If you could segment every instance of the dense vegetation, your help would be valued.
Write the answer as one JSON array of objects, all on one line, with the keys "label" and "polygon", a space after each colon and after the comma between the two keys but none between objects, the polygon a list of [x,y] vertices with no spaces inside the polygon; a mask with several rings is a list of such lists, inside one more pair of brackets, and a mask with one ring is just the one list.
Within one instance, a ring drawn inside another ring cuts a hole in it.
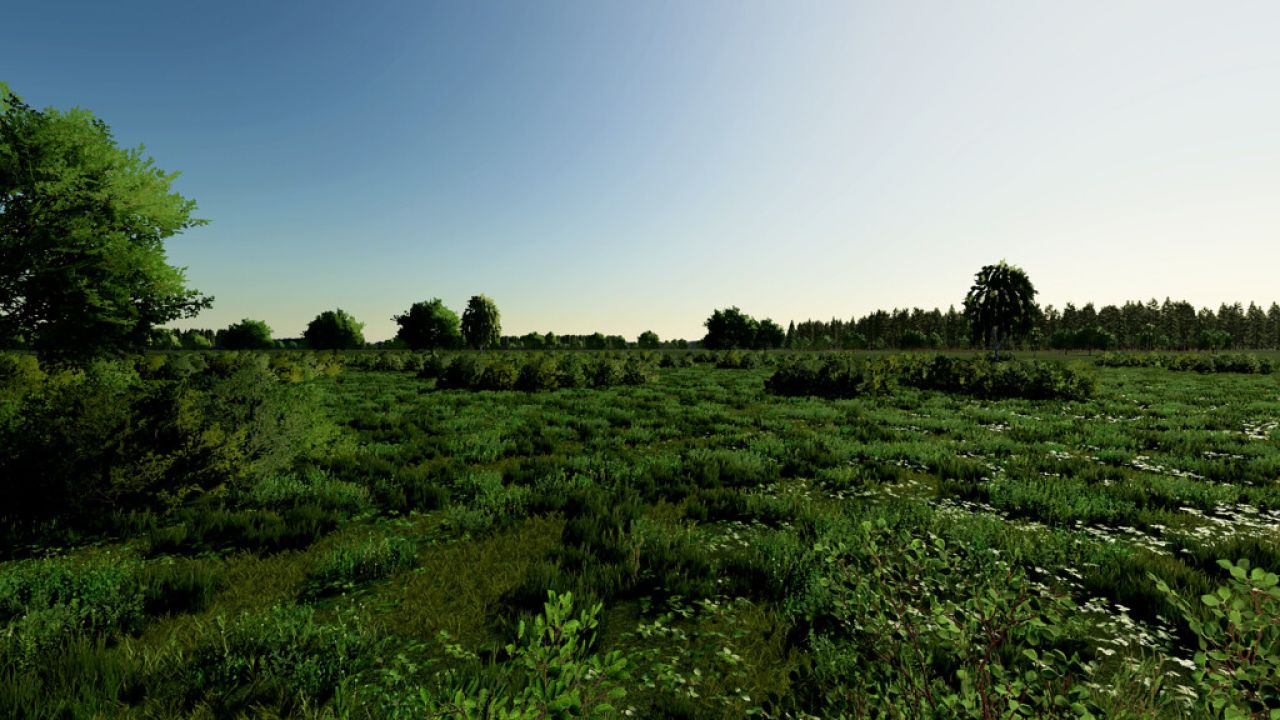
[{"label": "dense vegetation", "polygon": [[[463,717],[501,706],[509,717],[536,717],[549,706],[642,717],[878,717],[894,706],[905,717],[1107,717],[1211,717],[1218,701],[1260,718],[1276,703],[1277,589],[1269,568],[1280,567],[1276,376],[1178,373],[1159,367],[1042,367],[1055,382],[1084,382],[1092,391],[1053,399],[983,397],[953,384],[986,372],[1030,373],[1040,366],[932,357],[850,359],[702,353],[565,355],[584,365],[644,363],[645,384],[473,392],[440,387],[453,364],[516,365],[501,353],[162,353],[75,370],[40,367],[30,355],[4,356],[0,427],[8,542],[0,577],[0,715],[18,717],[164,716]],[[780,372],[810,363],[890,367],[894,377],[876,392],[843,399],[777,396],[764,388]],[[560,355],[533,355],[520,361],[558,363]]]}]

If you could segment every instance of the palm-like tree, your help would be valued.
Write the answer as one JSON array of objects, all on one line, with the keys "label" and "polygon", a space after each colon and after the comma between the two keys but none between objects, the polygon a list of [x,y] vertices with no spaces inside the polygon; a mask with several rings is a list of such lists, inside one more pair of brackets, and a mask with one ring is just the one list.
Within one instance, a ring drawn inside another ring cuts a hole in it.
[{"label": "palm-like tree", "polygon": [[1002,259],[998,264],[985,266],[978,272],[964,302],[964,313],[969,318],[973,344],[992,348],[997,360],[1002,345],[1013,337],[1026,333],[1032,326],[1039,313],[1039,309],[1034,300],[1036,292],[1025,272],[1017,266],[1010,266]]}]

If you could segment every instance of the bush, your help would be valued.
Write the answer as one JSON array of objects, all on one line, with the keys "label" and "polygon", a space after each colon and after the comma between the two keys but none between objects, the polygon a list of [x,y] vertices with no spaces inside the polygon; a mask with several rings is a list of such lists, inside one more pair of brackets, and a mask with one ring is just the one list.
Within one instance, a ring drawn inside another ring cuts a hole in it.
[{"label": "bush", "polygon": [[47,378],[21,400],[16,417],[6,426],[0,424],[0,488],[6,499],[0,517],[32,525],[55,517],[93,523],[104,511],[157,510],[167,512],[204,491],[286,470],[298,455],[328,440],[331,430],[310,387],[292,387],[280,382],[269,369],[265,355],[220,354],[203,373],[183,371],[181,379],[164,379],[166,364],[153,370],[155,377],[145,378],[127,362],[99,362],[82,371],[64,371]]},{"label": "bush", "polygon": [[984,358],[956,358],[940,355],[931,358],[913,357],[892,357],[870,361],[858,361],[845,356],[833,355],[820,359],[794,359],[779,367],[766,382],[766,390],[780,395],[813,395],[825,397],[852,397],[865,394],[882,394],[890,391],[895,383],[918,388],[973,395],[984,398],[1020,397],[1030,399],[1059,399],[1078,400],[1090,397],[1096,387],[1093,379],[1077,369],[1050,363],[1030,362],[1012,362],[994,363]]},{"label": "bush", "polygon": [[1231,574],[1228,583],[1201,597],[1197,606],[1181,597],[1159,578],[1150,576],[1157,586],[1177,607],[1197,637],[1199,649],[1195,656],[1194,679],[1200,692],[1196,699],[1196,709],[1206,717],[1253,718],[1275,717],[1280,706],[1280,581],[1275,574],[1251,566],[1248,561],[1219,560],[1219,565]]},{"label": "bush", "polygon": [[1252,354],[1228,353],[1176,354],[1152,353],[1105,353],[1094,360],[1097,365],[1107,367],[1154,367],[1177,371],[1193,371],[1206,374],[1215,373],[1268,374],[1274,372],[1274,365],[1270,358],[1260,358]]},{"label": "bush", "polygon": [[[439,374],[436,388],[443,389],[497,390],[519,390],[531,392],[564,388],[593,387],[602,388],[620,385],[638,385],[649,381],[648,364],[645,358],[633,355],[624,362],[614,355],[596,354],[583,361],[578,354],[568,353],[555,356],[539,353],[527,353],[519,357],[470,354],[455,356]],[[424,368],[419,377],[429,376],[431,372]]]},{"label": "bush", "polygon": [[113,555],[102,555],[85,559],[63,558],[21,561],[4,565],[0,576],[0,670],[30,669],[48,655],[58,653],[70,640],[101,637],[140,630],[145,600],[136,580],[137,561]]}]

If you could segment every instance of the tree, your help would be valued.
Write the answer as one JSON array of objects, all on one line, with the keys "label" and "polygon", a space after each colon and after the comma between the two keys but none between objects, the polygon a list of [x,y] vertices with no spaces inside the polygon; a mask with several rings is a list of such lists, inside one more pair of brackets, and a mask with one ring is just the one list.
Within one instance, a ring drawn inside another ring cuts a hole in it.
[{"label": "tree", "polygon": [[541,350],[545,345],[545,338],[542,334],[535,331],[531,331],[520,338],[520,345],[522,349],[529,350]]},{"label": "tree", "polygon": [[493,300],[482,294],[471,297],[461,319],[461,331],[467,345],[474,349],[481,350],[498,344],[501,336],[500,314]]},{"label": "tree", "polygon": [[783,347],[786,341],[786,334],[782,327],[772,320],[767,318],[759,322],[756,334],[755,341],[756,347],[760,349],[774,349]]},{"label": "tree", "polygon": [[169,189],[178,173],[165,173],[141,149],[119,149],[107,125],[87,110],[33,110],[0,82],[0,338],[23,338],[45,357],[56,362],[81,362],[93,356],[145,348],[156,327],[174,319],[191,317],[212,304],[212,300],[187,287],[184,269],[168,265],[163,240],[206,221],[192,218],[196,204]]},{"label": "tree", "polygon": [[357,322],[351,315],[340,309],[323,312],[310,322],[303,336],[310,348],[319,350],[356,349],[363,347],[365,343],[362,333],[363,323]]},{"label": "tree", "polygon": [[607,339],[601,332],[596,332],[586,337],[584,343],[587,350],[604,350],[607,346]]},{"label": "tree", "polygon": [[1034,299],[1036,292],[1025,271],[1002,260],[998,264],[985,266],[978,272],[964,302],[964,313],[970,322],[973,345],[990,347],[998,360],[1000,350],[1004,343],[1027,332],[1039,316],[1039,311]]},{"label": "tree", "polygon": [[445,306],[439,298],[434,298],[428,301],[414,303],[406,313],[391,317],[399,326],[396,337],[404,342],[410,349],[417,350],[446,349],[458,347],[462,342],[459,319],[456,313]]},{"label": "tree", "polygon": [[260,350],[274,347],[271,328],[264,321],[252,320],[246,318],[219,332],[217,338],[217,345],[228,350]]},{"label": "tree", "polygon": [[637,341],[637,346],[641,349],[651,350],[661,348],[661,342],[659,336],[651,330],[647,330],[639,335]]},{"label": "tree", "polygon": [[754,347],[758,324],[752,317],[743,313],[737,306],[722,310],[716,310],[704,323],[707,333],[703,341],[704,348],[715,350],[724,349],[749,349]]}]

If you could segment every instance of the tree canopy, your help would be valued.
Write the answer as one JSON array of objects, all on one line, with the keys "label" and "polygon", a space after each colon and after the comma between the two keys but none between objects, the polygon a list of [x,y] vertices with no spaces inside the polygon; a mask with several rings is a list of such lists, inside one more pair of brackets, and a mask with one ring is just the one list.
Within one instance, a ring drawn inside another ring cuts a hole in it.
[{"label": "tree canopy", "polygon": [[767,318],[760,322],[756,332],[755,345],[758,349],[772,349],[784,347],[786,339],[786,333],[782,327],[771,319]]},{"label": "tree canopy", "polygon": [[757,332],[759,325],[751,316],[747,315],[735,306],[721,310],[717,310],[704,322],[707,332],[702,344],[708,349],[749,349],[755,346]]},{"label": "tree canopy", "polygon": [[217,345],[228,350],[253,350],[268,349],[274,347],[271,329],[265,321],[246,319],[231,325],[217,334]]},{"label": "tree canopy", "polygon": [[448,349],[460,346],[462,342],[459,318],[457,314],[445,306],[438,297],[428,301],[414,303],[405,314],[397,315],[392,318],[399,326],[396,338],[402,340],[410,348],[415,350],[436,349]]},{"label": "tree canopy", "polygon": [[468,347],[479,350],[498,345],[501,338],[500,314],[493,300],[482,294],[471,297],[461,319],[461,331]]},{"label": "tree canopy", "polygon": [[1036,292],[1025,271],[1002,260],[997,264],[982,267],[975,277],[975,282],[964,300],[964,313],[969,318],[973,345],[990,347],[998,358],[1003,343],[1028,331],[1039,316],[1039,309],[1034,300]]},{"label": "tree canopy", "polygon": [[168,264],[163,240],[206,221],[191,217],[197,204],[170,190],[177,173],[162,171],[139,149],[119,149],[107,124],[86,110],[33,109],[0,83],[0,339],[22,338],[44,356],[57,361],[80,361],[93,356],[145,348],[159,325],[175,319],[194,316],[213,301],[186,286],[185,270]]},{"label": "tree canopy", "polygon": [[340,309],[323,312],[310,322],[303,336],[310,348],[323,350],[344,349],[357,349],[363,347],[365,343],[362,332],[364,324],[355,320],[351,315]]},{"label": "tree canopy", "polygon": [[659,337],[653,330],[648,330],[641,333],[638,337],[637,342],[637,346],[642,349],[658,349],[662,345]]}]

